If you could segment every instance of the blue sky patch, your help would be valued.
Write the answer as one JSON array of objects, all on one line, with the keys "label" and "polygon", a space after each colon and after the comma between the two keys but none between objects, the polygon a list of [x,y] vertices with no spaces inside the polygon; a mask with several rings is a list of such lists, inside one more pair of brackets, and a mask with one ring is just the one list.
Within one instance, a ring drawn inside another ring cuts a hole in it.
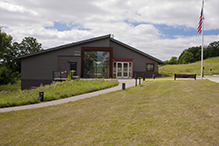
[{"label": "blue sky patch", "polygon": [[53,24],[53,26],[47,26],[44,28],[49,29],[57,29],[59,31],[69,31],[73,29],[82,30],[90,31],[92,29],[86,28],[85,28],[82,24],[74,22],[67,23],[62,21],[55,21]]},{"label": "blue sky patch", "polygon": [[[162,35],[161,38],[175,39],[177,35],[178,36],[192,36],[199,35],[196,28],[189,28],[185,26],[177,26],[177,27],[165,25],[166,24],[151,24],[156,28],[157,28]],[[131,19],[125,19],[124,22],[134,27],[135,27],[141,24],[150,24],[152,23],[142,22],[138,22]],[[219,29],[214,29],[216,30],[206,30],[204,31],[204,35],[219,35]]]}]

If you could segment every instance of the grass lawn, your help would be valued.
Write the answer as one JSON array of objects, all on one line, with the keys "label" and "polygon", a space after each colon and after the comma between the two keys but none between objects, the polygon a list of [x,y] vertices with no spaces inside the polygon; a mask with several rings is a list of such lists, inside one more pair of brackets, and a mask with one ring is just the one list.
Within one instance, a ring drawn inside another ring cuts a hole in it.
[{"label": "grass lawn", "polygon": [[72,96],[86,93],[99,90],[104,89],[118,85],[118,80],[116,79],[109,80],[99,79],[95,79],[93,80],[77,80],[61,82],[53,83],[50,85],[42,86],[36,89],[28,90],[23,90],[23,92],[20,88],[20,82],[16,83],[18,84],[10,85],[0,86],[0,108],[5,107],[9,107],[22,105],[38,103],[40,102],[39,93],[39,92],[43,91],[44,93],[44,101],[48,101],[53,100],[70,97]]},{"label": "grass lawn", "polygon": [[0,145],[152,145],[190,145],[194,146],[219,145],[219,84],[211,82],[207,80],[199,80],[179,81],[148,81],[137,87],[133,87],[129,88],[125,91],[118,91],[101,95],[95,97],[59,105],[49,107],[4,113],[0,113],[0,125],[1,129],[0,136]]},{"label": "grass lawn", "polygon": [[[200,75],[201,69],[201,62],[199,61],[194,63],[189,64],[185,64],[171,65],[160,66],[159,69],[159,73],[163,74],[167,76],[172,76],[175,74],[173,73],[184,74],[195,74]],[[208,75],[219,74],[219,57],[214,57],[206,59],[203,62],[203,66],[205,67],[204,71],[204,75]]]}]

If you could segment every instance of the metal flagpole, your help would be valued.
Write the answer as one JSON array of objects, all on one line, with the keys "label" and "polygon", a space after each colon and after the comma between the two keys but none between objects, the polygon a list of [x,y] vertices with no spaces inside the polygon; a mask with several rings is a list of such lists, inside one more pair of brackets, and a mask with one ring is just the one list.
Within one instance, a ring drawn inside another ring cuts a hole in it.
[{"label": "metal flagpole", "polygon": [[[203,54],[204,40],[204,19],[202,21],[202,41],[201,54],[201,81],[203,78]],[[203,14],[204,8],[204,0],[202,2],[202,14],[203,16],[202,17],[204,18],[204,12]]]}]

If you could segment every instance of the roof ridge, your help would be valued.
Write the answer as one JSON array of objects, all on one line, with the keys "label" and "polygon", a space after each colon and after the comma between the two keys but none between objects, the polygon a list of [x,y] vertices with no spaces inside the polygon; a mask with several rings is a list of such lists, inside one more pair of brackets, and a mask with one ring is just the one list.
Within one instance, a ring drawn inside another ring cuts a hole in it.
[{"label": "roof ridge", "polygon": [[79,45],[81,44],[90,42],[106,38],[111,38],[112,35],[110,34],[105,35],[96,37],[83,40],[79,41],[66,44],[50,48],[48,48],[48,49],[37,52],[36,52],[29,54],[24,55],[14,58],[16,59],[20,59],[33,56],[36,55],[45,53],[61,49],[67,47]]}]

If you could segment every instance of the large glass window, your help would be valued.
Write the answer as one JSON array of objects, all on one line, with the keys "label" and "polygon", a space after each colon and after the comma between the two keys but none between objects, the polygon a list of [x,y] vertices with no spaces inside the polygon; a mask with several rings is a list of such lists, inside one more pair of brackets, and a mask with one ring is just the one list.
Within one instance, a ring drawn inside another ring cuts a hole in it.
[{"label": "large glass window", "polygon": [[104,77],[105,78],[109,78],[110,76],[110,51],[97,51],[91,50],[93,51],[86,51],[85,49],[84,54],[84,64],[83,68],[84,71],[83,76],[86,78],[100,78]]}]

